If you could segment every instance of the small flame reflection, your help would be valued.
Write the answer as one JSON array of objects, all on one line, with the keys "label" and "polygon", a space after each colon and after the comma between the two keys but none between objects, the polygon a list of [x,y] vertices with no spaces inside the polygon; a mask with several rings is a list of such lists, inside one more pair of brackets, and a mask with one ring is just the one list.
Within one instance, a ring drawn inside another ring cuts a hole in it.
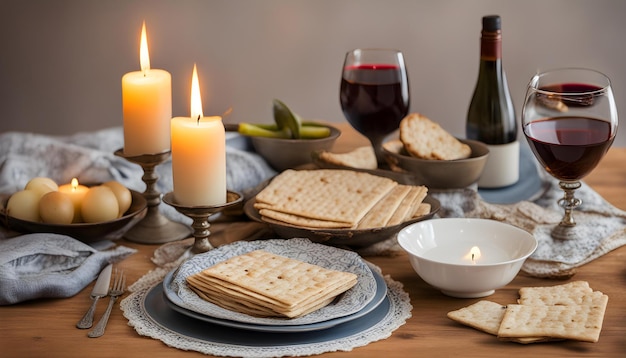
[{"label": "small flame reflection", "polygon": [[481,257],[481,253],[480,249],[476,246],[473,246],[470,250],[463,258],[472,262],[472,264],[476,264],[476,263]]}]

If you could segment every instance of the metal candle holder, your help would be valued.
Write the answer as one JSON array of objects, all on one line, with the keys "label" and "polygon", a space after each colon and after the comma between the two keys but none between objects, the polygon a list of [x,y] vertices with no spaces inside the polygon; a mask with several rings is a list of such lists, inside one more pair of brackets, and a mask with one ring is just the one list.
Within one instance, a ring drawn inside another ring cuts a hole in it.
[{"label": "metal candle holder", "polygon": [[123,148],[115,151],[114,154],[141,166],[144,172],[141,180],[147,185],[143,195],[147,202],[148,209],[145,217],[126,233],[124,237],[130,241],[147,244],[158,244],[181,240],[187,238],[191,232],[188,226],[181,223],[171,221],[159,212],[159,206],[161,202],[161,193],[156,190],[156,184],[158,177],[155,173],[155,167],[160,164],[166,161],[170,154],[170,150],[154,154],[146,154],[135,156],[124,155]]},{"label": "metal candle holder", "polygon": [[166,204],[170,205],[176,209],[180,213],[193,219],[192,228],[193,229],[194,243],[184,255],[189,256],[200,253],[206,252],[214,248],[210,241],[209,217],[214,214],[241,203],[243,199],[242,195],[233,191],[227,191],[227,202],[222,204],[206,206],[186,206],[179,204],[175,201],[173,191],[164,195],[163,200]]}]

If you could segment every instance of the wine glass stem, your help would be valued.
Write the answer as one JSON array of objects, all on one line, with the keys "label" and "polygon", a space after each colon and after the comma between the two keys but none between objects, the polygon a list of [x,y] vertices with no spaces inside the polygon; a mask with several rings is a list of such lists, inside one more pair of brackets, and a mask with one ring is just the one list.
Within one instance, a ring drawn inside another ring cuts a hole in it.
[{"label": "wine glass stem", "polygon": [[382,150],[382,146],[383,138],[381,137],[371,137],[369,139],[373,147],[376,157],[378,165],[378,168],[385,168],[387,167],[387,163],[384,157],[383,151]]},{"label": "wine glass stem", "polygon": [[576,223],[573,217],[573,210],[577,207],[582,204],[582,200],[575,198],[574,194],[575,190],[581,187],[581,183],[579,181],[573,182],[565,182],[561,181],[559,184],[560,188],[564,191],[564,197],[558,200],[559,205],[563,208],[565,212],[563,217],[559,225],[567,227],[572,227],[576,225]]}]

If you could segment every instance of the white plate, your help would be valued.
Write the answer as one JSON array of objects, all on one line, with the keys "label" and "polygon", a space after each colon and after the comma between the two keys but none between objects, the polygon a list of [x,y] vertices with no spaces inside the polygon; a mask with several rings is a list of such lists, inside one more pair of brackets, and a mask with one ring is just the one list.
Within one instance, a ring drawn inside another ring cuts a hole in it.
[{"label": "white plate", "polygon": [[296,325],[272,325],[254,324],[220,319],[196,313],[181,307],[182,303],[177,295],[170,290],[164,288],[169,286],[173,277],[173,271],[167,274],[163,281],[164,293],[167,303],[171,309],[192,318],[203,321],[223,326],[261,332],[284,332],[288,333],[316,331],[325,329],[360,318],[368,314],[377,308],[383,301],[387,294],[387,286],[383,277],[376,269],[372,269],[377,285],[377,289],[375,297],[361,310],[350,315],[316,323]]},{"label": "white plate", "polygon": [[[241,241],[212,250],[206,253],[197,255],[184,262],[180,267],[169,284],[163,290],[169,295],[176,295],[178,299],[177,305],[193,312],[214,318],[250,324],[267,325],[300,325],[318,323],[351,315],[358,312],[375,298],[377,291],[377,283],[372,271],[357,253],[325,245],[314,243],[307,239],[296,238],[287,240],[280,239],[252,241]],[[318,310],[304,316],[292,319],[256,317],[222,308],[203,299],[190,289],[186,283],[186,278],[211,266],[235,256],[259,249],[326,268],[340,271],[351,272],[357,275],[357,284],[343,294],[332,303]]]}]

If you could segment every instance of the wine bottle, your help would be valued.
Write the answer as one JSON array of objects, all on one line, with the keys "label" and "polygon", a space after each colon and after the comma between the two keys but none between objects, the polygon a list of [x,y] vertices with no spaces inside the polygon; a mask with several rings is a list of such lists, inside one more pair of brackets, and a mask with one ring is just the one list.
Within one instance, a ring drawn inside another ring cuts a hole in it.
[{"label": "wine bottle", "polygon": [[466,126],[466,138],[481,141],[487,145],[490,151],[485,168],[477,185],[482,188],[498,188],[515,184],[519,178],[519,143],[517,139],[517,124],[514,107],[510,94],[504,69],[502,63],[502,51],[501,18],[497,14],[482,17],[482,24],[479,73],[475,89],[468,110]]}]

